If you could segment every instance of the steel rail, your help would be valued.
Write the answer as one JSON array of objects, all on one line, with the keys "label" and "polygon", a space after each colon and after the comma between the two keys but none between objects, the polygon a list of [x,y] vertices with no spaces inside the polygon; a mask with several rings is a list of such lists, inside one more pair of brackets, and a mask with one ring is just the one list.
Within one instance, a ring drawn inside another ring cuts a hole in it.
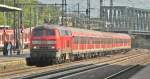
[{"label": "steel rail", "polygon": [[59,72],[57,71],[58,72],[53,72],[49,71],[41,74],[36,74],[28,76],[22,77],[20,78],[26,79],[31,78],[35,78],[39,77],[41,79],[45,78],[43,79],[48,78],[53,79],[58,78],[72,74],[79,73],[77,72],[82,72],[87,70],[96,68],[110,66],[107,64],[111,64],[120,62],[127,61],[127,60],[135,58],[141,56],[141,54],[136,55],[130,56],[127,57],[114,60],[110,61],[112,62],[109,61],[106,63],[107,62],[103,63],[99,64],[101,63],[96,63],[88,66],[80,67],[77,68],[64,70]]}]

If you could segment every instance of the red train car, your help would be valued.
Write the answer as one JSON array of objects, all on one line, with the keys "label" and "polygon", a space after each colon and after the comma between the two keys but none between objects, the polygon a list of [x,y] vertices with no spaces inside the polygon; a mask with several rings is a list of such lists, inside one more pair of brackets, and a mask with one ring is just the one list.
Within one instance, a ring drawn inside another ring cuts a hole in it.
[{"label": "red train car", "polygon": [[32,31],[30,53],[30,57],[26,58],[27,60],[28,65],[30,64],[42,62],[46,63],[48,62],[52,62],[56,63],[59,62],[63,62],[67,60],[74,60],[82,58],[89,58],[103,55],[111,51],[123,50],[125,51],[130,49],[131,47],[131,37],[127,34],[118,33],[102,32],[89,30],[81,29],[74,28],[61,26],[55,25],[42,25],[44,26],[35,27]]},{"label": "red train car", "polygon": [[0,48],[2,48],[4,44],[4,38],[7,42],[8,40],[12,42],[13,45],[14,41],[13,38],[14,40],[13,35],[14,37],[13,32],[13,30],[9,29],[7,29],[7,31],[6,29],[4,33],[4,30],[0,30]]},{"label": "red train car", "polygon": [[[11,41],[13,45],[14,46],[15,46],[15,42],[16,42],[14,38],[14,29],[13,29],[8,26],[0,26],[0,48],[3,48],[4,45],[4,41]],[[20,34],[20,42],[24,41],[23,42],[23,47],[29,47],[30,41],[30,32],[29,28],[25,28],[27,29],[23,29],[24,32]],[[23,35],[23,39],[22,37]]]}]

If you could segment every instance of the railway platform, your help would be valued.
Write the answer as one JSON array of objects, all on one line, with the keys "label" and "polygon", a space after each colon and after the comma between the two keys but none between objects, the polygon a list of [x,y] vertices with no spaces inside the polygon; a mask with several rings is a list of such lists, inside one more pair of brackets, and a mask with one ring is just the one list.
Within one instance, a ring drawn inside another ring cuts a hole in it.
[{"label": "railway platform", "polygon": [[131,77],[130,79],[150,79],[150,64],[148,65],[140,71]]},{"label": "railway platform", "polygon": [[22,67],[26,65],[26,63],[25,59],[28,55],[29,57],[29,49],[27,49],[23,50],[23,54],[22,52],[20,55],[18,55],[15,53],[14,53],[10,56],[3,56],[1,51],[0,53],[0,71],[8,70],[12,68]]}]

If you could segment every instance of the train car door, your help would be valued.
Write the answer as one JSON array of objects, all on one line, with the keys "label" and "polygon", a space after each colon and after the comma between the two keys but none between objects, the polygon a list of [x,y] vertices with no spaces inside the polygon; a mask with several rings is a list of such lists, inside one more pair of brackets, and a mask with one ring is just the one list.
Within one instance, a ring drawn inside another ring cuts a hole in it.
[{"label": "train car door", "polygon": [[61,39],[61,43],[63,52],[68,53],[70,53],[72,49],[72,41],[71,32],[67,30],[62,30],[61,33],[62,38]]}]

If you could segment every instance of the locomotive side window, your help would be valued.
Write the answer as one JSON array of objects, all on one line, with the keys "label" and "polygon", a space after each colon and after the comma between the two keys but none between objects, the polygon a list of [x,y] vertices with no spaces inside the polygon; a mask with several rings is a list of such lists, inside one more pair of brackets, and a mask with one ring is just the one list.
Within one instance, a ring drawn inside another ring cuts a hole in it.
[{"label": "locomotive side window", "polygon": [[65,35],[70,35],[68,31],[66,29],[65,31]]},{"label": "locomotive side window", "polygon": [[61,30],[61,36],[70,36],[71,35],[71,31],[65,30]]},{"label": "locomotive side window", "polygon": [[63,30],[62,29],[60,33],[62,37],[63,36],[65,35],[65,31]]}]

